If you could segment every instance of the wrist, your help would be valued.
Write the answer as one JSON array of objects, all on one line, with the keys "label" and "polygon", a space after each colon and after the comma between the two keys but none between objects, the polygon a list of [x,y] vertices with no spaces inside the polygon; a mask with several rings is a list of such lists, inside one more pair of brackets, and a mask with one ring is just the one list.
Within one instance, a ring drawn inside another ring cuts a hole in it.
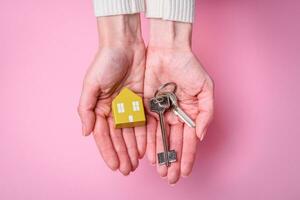
[{"label": "wrist", "polygon": [[185,49],[190,50],[191,48],[192,26],[192,24],[165,20],[157,19],[150,19],[150,37],[148,47],[153,48],[168,48]]},{"label": "wrist", "polygon": [[99,41],[101,47],[108,46],[131,46],[137,44],[143,44],[142,33],[141,35],[140,15],[138,14],[128,14],[124,15],[120,15],[103,17],[98,17],[97,20],[98,27]]}]

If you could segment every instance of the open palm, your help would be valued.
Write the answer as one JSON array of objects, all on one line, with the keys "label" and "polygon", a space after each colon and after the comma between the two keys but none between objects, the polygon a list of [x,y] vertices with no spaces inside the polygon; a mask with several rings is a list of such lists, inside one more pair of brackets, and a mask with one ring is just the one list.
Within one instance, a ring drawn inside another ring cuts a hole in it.
[{"label": "open palm", "polygon": [[[158,87],[167,82],[175,82],[178,86],[176,94],[178,98],[179,105],[196,123],[196,128],[191,128],[185,124],[171,111],[167,111],[165,115],[166,128],[169,135],[170,150],[176,150],[178,162],[172,163],[169,168],[157,165],[158,173],[163,177],[167,176],[170,184],[176,183],[180,176],[188,176],[192,169],[194,163],[198,138],[202,140],[206,132],[208,125],[212,118],[213,108],[213,82],[201,66],[198,60],[190,50],[152,48],[148,48],[144,87],[144,96],[146,105],[153,96]],[[155,113],[151,113],[148,108],[147,140],[147,154],[150,161],[153,164],[157,163],[156,154],[163,151],[161,132],[157,116]]]},{"label": "open palm", "polygon": [[111,108],[111,103],[113,99],[123,87],[127,87],[141,95],[143,94],[143,85],[145,65],[145,46],[142,44],[125,48],[123,47],[102,47],[96,55],[94,60],[89,69],[85,77],[80,103],[78,109],[83,125],[83,131],[84,135],[88,135],[93,131],[94,138],[101,154],[107,165],[114,170],[119,169],[125,176],[138,167],[138,159],[143,156],[146,148],[146,128],[142,127],[115,129],[113,122]]}]

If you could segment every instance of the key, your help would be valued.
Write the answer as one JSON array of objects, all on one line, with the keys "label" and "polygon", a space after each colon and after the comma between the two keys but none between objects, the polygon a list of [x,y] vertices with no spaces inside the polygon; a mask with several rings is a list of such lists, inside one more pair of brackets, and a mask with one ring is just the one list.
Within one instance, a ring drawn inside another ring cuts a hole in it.
[{"label": "key", "polygon": [[169,151],[169,147],[168,142],[167,135],[165,127],[164,116],[164,112],[168,109],[170,108],[170,101],[168,96],[166,95],[160,95],[162,96],[155,97],[150,100],[150,109],[151,111],[156,113],[159,115],[160,125],[161,129],[164,152],[157,153],[158,159],[159,166],[164,164],[168,167],[170,164],[171,163],[176,161],[177,157],[175,150],[173,150]]},{"label": "key", "polygon": [[190,127],[193,128],[195,128],[195,122],[180,108],[177,102],[177,98],[175,94],[171,92],[168,92],[166,95],[169,97],[171,104],[173,112]]}]

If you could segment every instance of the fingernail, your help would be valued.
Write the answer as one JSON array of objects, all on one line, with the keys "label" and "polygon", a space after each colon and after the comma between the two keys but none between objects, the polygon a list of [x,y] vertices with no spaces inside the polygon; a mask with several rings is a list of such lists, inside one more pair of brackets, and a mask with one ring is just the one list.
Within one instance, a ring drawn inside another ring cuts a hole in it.
[{"label": "fingernail", "polygon": [[138,168],[139,162],[137,160],[137,164],[134,168],[133,166],[131,172],[133,172]]},{"label": "fingernail", "polygon": [[205,129],[202,134],[200,140],[200,141],[204,141],[203,140],[206,134],[207,130],[208,129]]},{"label": "fingernail", "polygon": [[170,183],[168,184],[172,187],[173,187],[177,184],[174,183],[170,184]]},{"label": "fingernail", "polygon": [[186,176],[187,175],[182,175],[182,178],[188,178],[189,176],[188,175]]},{"label": "fingernail", "polygon": [[203,141],[205,134],[204,132],[201,136],[200,141]]}]

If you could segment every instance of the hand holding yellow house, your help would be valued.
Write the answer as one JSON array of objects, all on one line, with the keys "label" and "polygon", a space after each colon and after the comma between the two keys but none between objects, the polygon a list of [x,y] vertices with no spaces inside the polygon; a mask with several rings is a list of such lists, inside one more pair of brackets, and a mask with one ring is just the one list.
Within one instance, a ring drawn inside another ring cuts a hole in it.
[{"label": "hand holding yellow house", "polygon": [[115,128],[126,128],[145,125],[146,120],[144,110],[143,101],[141,97],[129,89],[127,88],[123,88],[120,93],[116,96],[112,102],[112,108],[115,125]]}]

